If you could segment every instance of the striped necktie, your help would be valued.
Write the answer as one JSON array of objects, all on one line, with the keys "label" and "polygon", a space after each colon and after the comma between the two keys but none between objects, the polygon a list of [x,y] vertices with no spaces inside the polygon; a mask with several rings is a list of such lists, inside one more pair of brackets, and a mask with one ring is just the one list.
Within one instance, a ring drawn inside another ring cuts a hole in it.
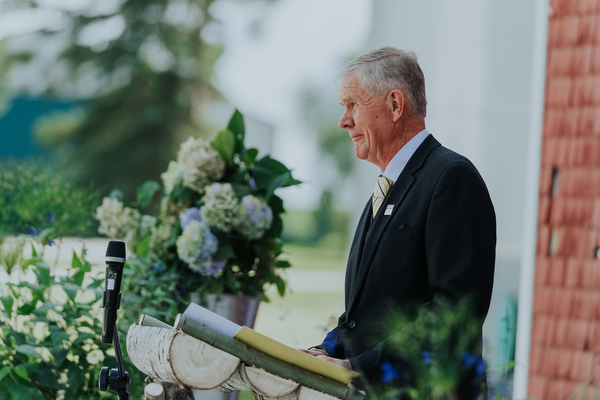
[{"label": "striped necktie", "polygon": [[378,177],[374,192],[372,199],[373,217],[375,217],[385,198],[385,197],[393,183],[391,180],[382,175],[378,176]]}]

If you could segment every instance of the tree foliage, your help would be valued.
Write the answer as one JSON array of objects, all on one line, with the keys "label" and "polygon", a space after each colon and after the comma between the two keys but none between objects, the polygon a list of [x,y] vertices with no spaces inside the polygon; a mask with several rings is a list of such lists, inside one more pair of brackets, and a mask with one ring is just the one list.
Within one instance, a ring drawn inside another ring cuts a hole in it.
[{"label": "tree foliage", "polygon": [[[202,131],[199,115],[209,100],[218,94],[211,82],[214,65],[221,53],[221,46],[205,41],[203,32],[215,23],[209,9],[216,0],[119,0],[98,2],[82,1],[68,7],[49,9],[49,5],[62,3],[37,0],[14,0],[13,9],[45,9],[60,21],[17,41],[13,51],[14,69],[35,65],[43,79],[43,91],[47,95],[73,99],[77,106],[73,111],[45,117],[37,126],[37,135],[41,143],[56,151],[56,157],[70,169],[77,171],[80,180],[96,182],[107,190],[120,186],[129,196],[140,179],[156,179],[174,153],[177,143],[189,135],[198,136]],[[62,47],[53,60],[41,59],[44,47],[58,47]]]}]

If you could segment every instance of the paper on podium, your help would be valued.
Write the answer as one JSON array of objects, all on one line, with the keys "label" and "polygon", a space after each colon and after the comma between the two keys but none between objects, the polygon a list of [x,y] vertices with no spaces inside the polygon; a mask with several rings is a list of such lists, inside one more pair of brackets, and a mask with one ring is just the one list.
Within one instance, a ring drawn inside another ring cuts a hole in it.
[{"label": "paper on podium", "polygon": [[294,365],[300,368],[320,375],[344,384],[348,384],[360,374],[356,372],[345,368],[302,352],[296,349],[283,344],[273,339],[259,333],[247,327],[243,327],[195,303],[191,303],[186,310],[183,315],[193,319],[213,329],[238,340],[255,349],[281,361]]}]

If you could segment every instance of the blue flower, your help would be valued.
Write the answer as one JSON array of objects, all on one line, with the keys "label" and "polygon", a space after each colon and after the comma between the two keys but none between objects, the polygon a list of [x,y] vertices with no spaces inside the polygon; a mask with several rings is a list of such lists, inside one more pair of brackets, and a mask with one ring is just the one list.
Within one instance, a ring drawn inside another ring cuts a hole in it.
[{"label": "blue flower", "polygon": [[393,367],[391,363],[387,362],[383,362],[381,365],[381,369],[383,373],[382,378],[382,383],[387,384],[388,384],[395,380],[399,378],[400,375],[398,371]]},{"label": "blue flower", "polygon": [[31,236],[36,236],[37,234],[37,233],[34,227],[30,226],[28,228],[28,234]]},{"label": "blue flower", "polygon": [[429,352],[425,350],[422,352],[423,360],[424,361],[422,361],[424,365],[427,365],[431,363],[431,357]]},{"label": "blue flower", "polygon": [[202,219],[200,215],[199,210],[197,207],[193,207],[186,209],[184,212],[179,215],[180,223],[182,230],[186,230],[184,229],[193,221],[202,221]]},{"label": "blue flower", "polygon": [[464,352],[461,356],[464,364],[463,367],[465,369],[470,369],[474,366],[478,376],[482,376],[485,372],[485,364],[482,357],[468,352]]},{"label": "blue flower", "polygon": [[49,216],[48,220],[51,224],[52,223],[56,216],[56,215],[57,214],[53,213]]},{"label": "blue flower", "polygon": [[156,267],[155,268],[154,266],[153,271],[157,272],[161,272],[165,270],[165,267],[161,265]]}]

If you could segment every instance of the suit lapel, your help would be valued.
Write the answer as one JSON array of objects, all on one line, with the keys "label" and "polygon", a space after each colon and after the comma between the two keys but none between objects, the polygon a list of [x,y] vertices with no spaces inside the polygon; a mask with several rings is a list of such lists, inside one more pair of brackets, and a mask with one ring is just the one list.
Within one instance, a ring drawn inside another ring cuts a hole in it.
[{"label": "suit lapel", "polygon": [[[367,206],[368,211],[367,215],[363,212],[357,231],[361,229],[362,240],[355,244],[361,245],[362,254],[359,252],[353,255],[358,257],[352,263],[354,264],[353,275],[351,281],[351,297],[347,303],[346,310],[348,312],[356,300],[364,283],[374,255],[377,249],[380,239],[393,216],[394,211],[397,210],[409,191],[416,181],[414,173],[422,167],[427,157],[432,150],[441,144],[430,134],[413,155],[395,183],[393,184],[380,209],[377,216],[369,222],[373,225],[371,229],[364,229],[370,225],[365,222],[366,218],[371,218],[371,207]],[[393,205],[393,209],[390,215],[384,215],[388,205]]]}]

